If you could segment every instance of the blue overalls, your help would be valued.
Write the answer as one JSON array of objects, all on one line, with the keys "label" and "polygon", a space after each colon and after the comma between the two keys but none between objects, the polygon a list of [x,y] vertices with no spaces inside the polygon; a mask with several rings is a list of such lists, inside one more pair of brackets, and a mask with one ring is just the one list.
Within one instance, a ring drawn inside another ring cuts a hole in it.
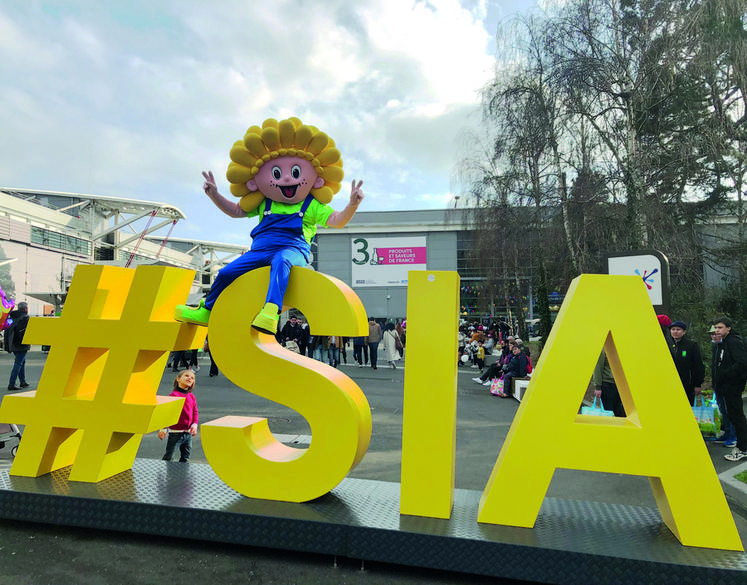
[{"label": "blue overalls", "polygon": [[221,292],[238,277],[257,268],[267,266],[271,267],[269,287],[265,303],[270,302],[282,308],[284,295],[287,288],[291,266],[307,266],[310,256],[310,246],[303,235],[303,218],[314,197],[308,194],[299,212],[291,214],[273,214],[271,210],[272,200],[266,197],[264,213],[259,223],[251,232],[252,245],[250,250],[220,270],[217,275],[205,300],[205,307],[211,309]]}]

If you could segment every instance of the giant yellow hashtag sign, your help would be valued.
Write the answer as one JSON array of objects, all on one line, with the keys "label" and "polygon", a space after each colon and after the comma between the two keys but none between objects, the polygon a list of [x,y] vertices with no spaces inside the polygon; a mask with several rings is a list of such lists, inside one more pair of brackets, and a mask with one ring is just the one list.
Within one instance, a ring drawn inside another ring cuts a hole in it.
[{"label": "giant yellow hashtag sign", "polygon": [[207,329],[173,321],[173,307],[186,299],[194,276],[193,271],[159,266],[142,266],[135,270],[108,266],[79,266],[76,271],[60,318],[31,318],[24,339],[26,343],[51,345],[51,349],[37,390],[5,397],[0,408],[0,420],[26,425],[22,442],[10,474],[34,477],[71,465],[70,481],[96,482],[131,468],[143,434],[176,423],[184,399],[155,396],[170,351],[202,346]]}]

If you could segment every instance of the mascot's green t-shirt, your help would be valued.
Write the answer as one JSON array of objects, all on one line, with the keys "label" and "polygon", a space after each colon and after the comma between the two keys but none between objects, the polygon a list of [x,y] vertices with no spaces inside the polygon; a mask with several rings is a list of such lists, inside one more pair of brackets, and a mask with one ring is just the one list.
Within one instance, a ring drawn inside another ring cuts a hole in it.
[{"label": "mascot's green t-shirt", "polygon": [[[328,205],[320,203],[315,199],[313,199],[304,215],[302,224],[304,236],[308,243],[310,243],[317,231],[317,224],[326,227],[326,223],[331,214],[334,213],[334,209]],[[289,204],[272,201],[271,206],[272,213],[277,214],[289,214],[298,213],[301,209],[303,205],[303,201],[295,204]],[[247,217],[260,216],[261,222],[265,206],[265,200],[262,201],[254,210],[247,212]]]}]

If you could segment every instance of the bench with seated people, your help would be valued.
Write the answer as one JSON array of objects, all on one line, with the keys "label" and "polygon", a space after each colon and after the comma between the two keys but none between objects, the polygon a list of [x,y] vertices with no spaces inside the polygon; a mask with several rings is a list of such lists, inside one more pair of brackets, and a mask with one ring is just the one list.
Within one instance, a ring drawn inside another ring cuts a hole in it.
[{"label": "bench with seated people", "polygon": [[[522,340],[516,339],[507,342],[506,347],[511,349],[506,352],[498,355],[498,360],[488,367],[484,373],[479,377],[473,378],[473,381],[487,386],[491,385],[492,380],[498,378],[502,377],[504,382],[503,386],[505,395],[510,396],[514,395],[515,389],[514,381],[519,380],[525,381],[529,379],[529,375],[532,368],[528,354],[524,350]],[[523,394],[524,385],[521,385],[520,392]]]},{"label": "bench with seated people", "polygon": [[514,378],[512,382],[513,385],[512,392],[513,397],[518,401],[521,402],[524,394],[525,393],[531,379],[530,375],[522,378]]}]

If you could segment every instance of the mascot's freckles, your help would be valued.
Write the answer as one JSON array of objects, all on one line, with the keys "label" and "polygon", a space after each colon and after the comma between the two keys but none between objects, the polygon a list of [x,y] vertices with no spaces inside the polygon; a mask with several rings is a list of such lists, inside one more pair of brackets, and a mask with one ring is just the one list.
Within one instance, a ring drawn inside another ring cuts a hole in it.
[{"label": "mascot's freckles", "polygon": [[175,317],[177,321],[208,325],[211,310],[220,293],[238,277],[259,267],[270,266],[270,284],[264,306],[252,323],[253,327],[265,333],[275,334],[291,267],[308,265],[310,257],[310,244],[318,225],[341,228],[350,221],[364,197],[361,181],[352,181],[349,203],[341,212],[335,212],[328,204],[339,190],[344,176],[341,155],[333,140],[313,126],[304,125],[297,117],[279,121],[272,119],[265,120],[262,127],[252,126],[241,140],[233,144],[226,176],[231,185],[230,191],[239,201],[231,201],[219,194],[212,171],[203,172],[205,193],[221,211],[234,218],[259,216],[259,224],[251,231],[252,243],[251,249],[219,271],[207,295],[196,308],[180,305],[176,307]]}]

